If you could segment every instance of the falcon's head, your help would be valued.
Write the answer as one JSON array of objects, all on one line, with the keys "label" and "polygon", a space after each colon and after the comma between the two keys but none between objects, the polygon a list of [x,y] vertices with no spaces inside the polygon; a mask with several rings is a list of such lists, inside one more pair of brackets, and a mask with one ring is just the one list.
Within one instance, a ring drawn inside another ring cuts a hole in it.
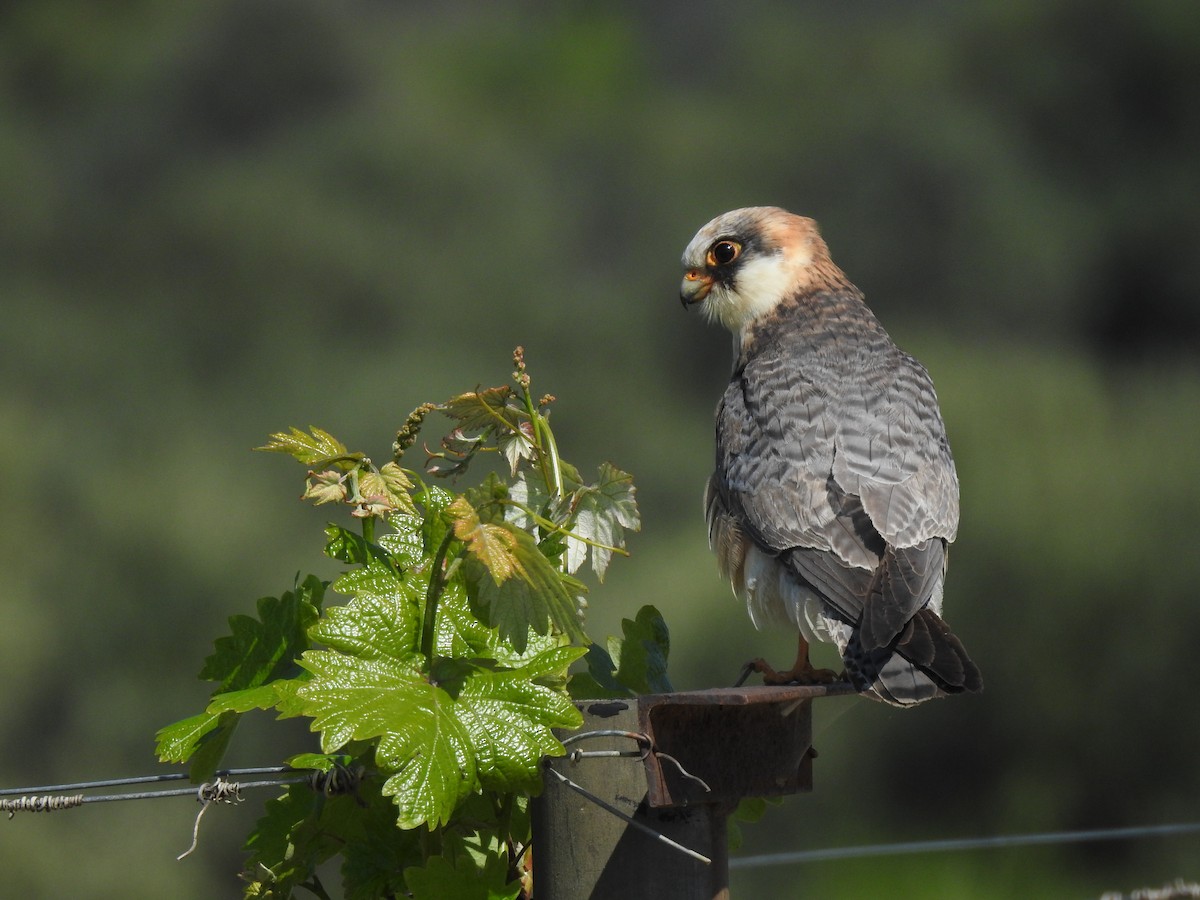
[{"label": "falcon's head", "polygon": [[696,304],[710,321],[718,321],[739,338],[750,323],[773,310],[780,302],[810,288],[845,280],[840,271],[833,265],[815,222],[777,207],[750,207],[724,213],[701,228],[684,251],[682,261],[686,270],[681,287],[681,299],[685,307]]}]

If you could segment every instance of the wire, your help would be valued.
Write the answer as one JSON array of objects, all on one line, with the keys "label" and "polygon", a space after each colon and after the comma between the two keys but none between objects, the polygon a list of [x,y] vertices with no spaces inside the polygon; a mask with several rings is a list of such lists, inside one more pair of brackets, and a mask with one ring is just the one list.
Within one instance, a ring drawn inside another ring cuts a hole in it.
[{"label": "wire", "polygon": [[[108,787],[163,782],[190,779],[189,773],[162,773],[162,774],[109,779],[94,781],[23,788],[0,788],[0,796],[24,794],[58,793]],[[217,770],[214,774],[221,776],[262,775],[271,774],[289,774],[308,771],[280,765],[276,766],[228,769]],[[195,793],[193,789],[182,793]]]},{"label": "wire", "polygon": [[[191,796],[195,797],[197,793],[197,787],[193,787],[155,791],[125,793],[106,795],[97,795],[83,797],[82,803],[111,802],[115,801],[148,799],[162,797]],[[267,780],[251,782],[229,782],[243,790],[270,787],[286,786],[290,784],[310,781],[308,774],[294,778]]]},{"label": "wire", "polygon": [[[622,737],[636,741],[640,748],[636,751],[589,751],[571,750],[566,756],[573,764],[585,759],[612,755],[621,756],[636,756],[643,759],[650,753],[665,757],[677,766],[682,775],[699,783],[707,791],[711,790],[704,781],[688,772],[675,758],[654,749],[651,739],[645,733],[611,729],[596,729],[572,735],[563,741],[564,747],[580,741],[603,737]],[[623,812],[581,786],[552,767],[547,759],[543,767],[544,771],[555,777],[566,787],[655,840],[659,841],[682,853],[707,865],[712,865],[710,858],[675,841]]]},{"label": "wire", "polygon": [[[0,789],[0,813],[7,813],[10,820],[18,812],[48,812],[80,807],[84,804],[198,795],[202,802],[226,802],[229,791],[239,800],[237,792],[243,789],[277,787],[306,782],[314,789],[332,795],[357,786],[358,775],[351,772],[343,773],[344,767],[336,767],[328,773],[311,770],[299,770],[286,766],[218,770],[216,784],[146,791],[134,791],[102,795],[66,794],[65,791],[77,791],[102,787],[155,783],[183,780],[189,777],[186,773],[173,773],[24,788]],[[228,781],[230,775],[281,775],[286,777],[246,782]],[[223,788],[215,795],[205,795],[215,787]]]},{"label": "wire", "polygon": [[629,825],[655,840],[661,842],[682,853],[706,865],[711,864],[711,859],[681,844],[621,811],[552,768],[548,766],[544,770],[556,778],[564,785],[607,812],[623,820]]},{"label": "wire", "polygon": [[867,857],[1042,845],[1171,836],[1200,832],[1200,822],[1118,828],[926,841],[833,848],[739,857],[730,860],[730,868],[755,868]]},{"label": "wire", "polygon": [[[732,870],[871,857],[1045,845],[1178,836],[1200,832],[1200,822],[1084,830],[838,847],[737,857],[728,860]],[[66,792],[108,787],[187,780],[187,773],[162,774],[33,787],[0,789],[0,797],[16,799],[0,799],[0,813],[46,812],[77,807],[83,804],[164,797],[197,796],[197,787],[110,794],[61,796]],[[313,789],[328,794],[354,792],[363,773],[359,769],[336,767],[328,773],[282,766],[218,769],[221,780],[231,776],[260,775],[292,776],[247,782],[229,782],[230,790],[243,790],[308,782]],[[708,859],[637,822],[551,768],[545,769],[570,788],[623,820],[692,857],[707,863]],[[640,743],[649,739],[636,732],[596,731],[573,736],[564,743],[602,736],[630,737]],[[574,751],[581,757],[608,755],[614,751]],[[680,767],[682,775],[704,783]],[[658,753],[672,762],[679,765],[674,758]],[[225,801],[223,796],[207,800]]]}]

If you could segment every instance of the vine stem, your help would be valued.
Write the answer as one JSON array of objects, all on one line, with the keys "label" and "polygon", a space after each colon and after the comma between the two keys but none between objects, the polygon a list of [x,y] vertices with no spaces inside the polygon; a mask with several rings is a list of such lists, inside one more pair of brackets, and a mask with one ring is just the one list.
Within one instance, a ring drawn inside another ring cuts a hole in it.
[{"label": "vine stem", "polygon": [[[552,490],[555,498],[561,499],[566,496],[561,463],[555,438],[545,418],[535,407],[527,380],[520,382],[527,413],[530,418],[538,460],[547,489]],[[565,553],[559,564],[562,571],[567,572],[568,566]],[[547,454],[549,458],[547,467]]]},{"label": "vine stem", "polygon": [[[553,489],[555,497],[561,498],[565,495],[565,491],[557,446],[552,432],[544,417],[538,412],[529,389],[527,375],[524,380],[517,379],[533,433],[533,443],[537,451],[539,464],[548,489]],[[549,454],[549,466],[547,466],[546,454]]]},{"label": "vine stem", "polygon": [[436,552],[432,564],[429,582],[426,595],[420,647],[420,651],[429,661],[433,660],[435,645],[437,604],[444,584],[442,571],[450,545],[454,538],[454,533],[452,527],[446,534]]},{"label": "vine stem", "polygon": [[560,498],[565,496],[565,491],[557,445],[553,433],[545,419],[540,413],[535,413],[536,417],[534,424],[536,429],[542,432],[550,457],[550,466],[554,481],[555,495]]},{"label": "vine stem", "polygon": [[318,876],[314,873],[309,882],[301,882],[296,886],[304,888],[309,891],[322,900],[331,900],[331,898],[324,888]]}]

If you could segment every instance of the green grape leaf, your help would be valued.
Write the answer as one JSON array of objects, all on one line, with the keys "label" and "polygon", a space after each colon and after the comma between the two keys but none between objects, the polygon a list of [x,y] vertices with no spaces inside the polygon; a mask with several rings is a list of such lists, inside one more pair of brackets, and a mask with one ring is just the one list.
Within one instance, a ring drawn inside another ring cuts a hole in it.
[{"label": "green grape leaf", "polygon": [[565,640],[564,636],[552,634],[539,635],[529,630],[522,651],[518,651],[493,628],[477,616],[468,598],[467,591],[461,578],[455,577],[446,583],[438,604],[435,638],[435,652],[440,655],[455,658],[473,658],[478,657],[492,659],[502,666],[519,667],[541,653],[561,646]]},{"label": "green grape leaf", "polygon": [[441,856],[455,864],[461,857],[468,857],[479,868],[497,865],[507,872],[509,839],[519,845],[531,840],[531,827],[528,812],[528,796],[515,795],[499,798],[491,792],[481,792],[472,795],[463,802],[456,813],[455,823],[443,834]]},{"label": "green grape leaf", "polygon": [[444,514],[455,498],[454,494],[434,485],[426,485],[418,498],[425,511],[422,530],[425,552],[432,557],[437,551],[451,527],[450,519]]},{"label": "green grape leaf", "polygon": [[[386,571],[397,571],[397,561],[384,545],[368,541],[360,534],[331,523],[324,528],[326,539],[325,554],[333,559],[353,565],[361,565],[375,572]],[[396,517],[402,523],[409,521],[408,517]],[[396,535],[386,535],[391,539]],[[338,589],[335,581],[334,590]]]},{"label": "green grape leaf", "polygon": [[353,762],[353,756],[346,754],[301,753],[287,759],[287,765],[297,769],[311,769],[325,773],[329,772],[336,766],[349,767]]},{"label": "green grape leaf", "polygon": [[257,601],[258,619],[240,614],[229,618],[231,634],[217,640],[200,673],[200,678],[219,682],[218,693],[258,686],[276,678],[289,676],[296,671],[293,662],[309,645],[307,631],[317,620],[326,584],[311,574],[291,591],[285,592],[279,598],[265,597]]},{"label": "green grape leaf", "polygon": [[345,900],[375,900],[379,898],[407,896],[403,873],[408,868],[420,864],[423,858],[420,834],[415,831],[401,831],[396,826],[396,808],[380,791],[377,782],[362,786],[362,833],[360,837],[347,843],[343,849],[342,879]]},{"label": "green grape leaf", "polygon": [[608,651],[616,665],[615,679],[637,694],[671,692],[673,688],[667,676],[667,665],[670,647],[669,630],[661,615],[655,607],[647,605],[640,608],[634,620],[622,619],[623,639],[609,638]]},{"label": "green grape leaf", "polygon": [[581,474],[575,466],[565,460],[560,459],[560,469],[563,475],[565,485],[569,491],[584,484]]},{"label": "green grape leaf", "polygon": [[424,866],[404,869],[404,878],[414,900],[514,900],[520,895],[521,889],[519,882],[506,883],[497,881],[495,875],[488,879],[489,869],[480,870],[469,857],[459,857],[455,865],[442,856],[434,856],[427,860]]},{"label": "green grape leaf", "polygon": [[486,789],[501,791],[529,790],[538,784],[538,763],[544,755],[562,755],[562,746],[549,729],[556,728],[578,728],[582,723],[582,716],[568,697],[539,683],[538,679],[560,675],[585,652],[584,648],[560,647],[539,654],[522,668],[509,670],[474,670],[463,682],[454,710],[466,726],[475,750],[482,785]]},{"label": "green grape leaf", "polygon": [[588,639],[581,626],[574,597],[583,588],[576,581],[556,570],[541,552],[532,536],[516,528],[511,531],[513,538],[512,555],[515,562],[514,575],[498,585],[486,567],[471,555],[464,559],[461,569],[472,601],[476,608],[486,612],[488,625],[498,629],[503,639],[511,643],[518,653],[524,652],[530,630],[539,635],[549,634],[551,623],[574,642],[586,643]]},{"label": "green grape leaf", "polygon": [[438,603],[435,636],[435,654],[452,658],[491,657],[505,664],[510,660],[502,659],[504,646],[498,632],[479,619],[471,608],[464,585],[460,578],[453,578],[445,584]]},{"label": "green grape leaf", "polygon": [[220,713],[211,713],[205,712],[163,727],[156,734],[156,753],[160,761],[171,763],[184,763],[190,758],[203,738],[217,728],[220,723]]},{"label": "green grape leaf", "polygon": [[[518,472],[508,490],[509,496],[516,505],[509,506],[505,512],[505,518],[521,529],[532,530],[536,524],[535,520],[528,510],[537,515],[549,519],[552,496],[541,478],[526,471]],[[555,524],[563,524],[556,521]]]},{"label": "green grape leaf", "polygon": [[574,673],[569,682],[570,696],[578,700],[606,699],[632,697],[635,693],[616,678],[616,665],[607,651],[597,643],[593,643],[587,649],[586,659],[587,667],[585,671]]},{"label": "green grape leaf", "polygon": [[522,461],[533,459],[535,448],[531,435],[533,426],[527,421],[520,421],[516,430],[497,436],[497,447],[509,464],[511,475],[515,477],[518,473]]},{"label": "green grape leaf", "polygon": [[327,470],[322,472],[310,471],[306,479],[304,492],[301,496],[301,500],[312,500],[316,506],[332,502],[340,502],[346,499],[348,493],[343,474],[335,470]]},{"label": "green grape leaf", "polygon": [[203,781],[217,768],[241,713],[253,708],[266,708],[279,704],[281,699],[276,686],[284,676],[299,672],[294,660],[310,645],[306,630],[317,621],[326,585],[311,574],[292,591],[286,592],[279,598],[263,598],[258,601],[258,619],[243,615],[230,617],[231,634],[216,640],[213,652],[205,662],[199,677],[220,682],[206,712],[165,727],[156,734],[156,753],[163,762],[192,762],[191,778]]},{"label": "green grape leaf", "polygon": [[314,678],[299,691],[307,714],[313,718],[312,728],[321,732],[321,752],[332,753],[350,741],[378,738],[376,759],[381,769],[395,772],[384,785],[384,794],[395,795],[401,827],[411,828],[427,822],[430,828],[446,823],[458,802],[477,787],[476,761],[468,733],[452,711],[454,700],[444,689],[426,678],[419,665],[420,657],[410,652],[397,658],[382,649],[370,658],[360,658],[330,651],[308,651],[302,661]]},{"label": "green grape leaf", "polygon": [[426,823],[431,829],[447,822],[458,803],[482,785],[535,785],[540,758],[548,754],[561,754],[562,748],[550,729],[580,725],[579,713],[565,696],[537,681],[562,674],[583,652],[580,648],[557,648],[539,655],[518,670],[496,670],[464,660],[437,659],[428,674],[422,670],[423,657],[403,648],[377,646],[364,658],[331,651],[308,651],[302,661],[313,677],[298,692],[321,737],[322,753],[332,753],[350,741],[377,738],[376,761],[382,770],[392,773],[382,790],[395,798],[400,826],[410,828]]},{"label": "green grape leaf", "polygon": [[606,463],[600,465],[597,483],[590,485],[583,484],[573,466],[561,462],[567,496],[556,499],[536,474],[525,471],[518,473],[508,492],[514,504],[507,509],[506,518],[519,528],[532,529],[536,523],[531,512],[562,528],[567,572],[575,573],[591,554],[592,569],[602,582],[614,549],[623,549],[625,545],[624,530],[640,530],[640,515],[636,502],[636,491],[630,475]]},{"label": "green grape leaf", "polygon": [[419,515],[395,514],[389,518],[388,523],[395,531],[380,536],[378,542],[388,553],[399,568],[406,569],[417,565],[425,559],[422,535],[423,520]]},{"label": "green grape leaf", "polygon": [[487,523],[498,523],[505,519],[505,502],[509,496],[509,487],[493,472],[489,472],[480,484],[464,491],[463,496],[476,513],[481,521]]},{"label": "green grape leaf", "polygon": [[465,497],[459,497],[450,504],[446,511],[452,518],[455,537],[463,543],[468,553],[486,568],[497,586],[512,577],[518,566],[515,554],[517,538],[512,527],[506,523],[496,524],[481,522],[480,517]]},{"label": "green grape leaf", "polygon": [[324,532],[326,537],[325,554],[333,559],[350,564],[365,563],[370,559],[371,555],[368,542],[362,535],[335,524],[331,523],[325,527]]},{"label": "green grape leaf", "polygon": [[524,530],[532,531],[538,523],[526,510],[527,509],[565,530],[570,527],[574,512],[572,502],[577,492],[585,488],[577,469],[565,460],[559,460],[565,496],[556,496],[552,488],[546,484],[537,470],[525,470],[518,472],[508,489],[508,496],[518,505],[509,505],[505,513],[505,518]]},{"label": "green grape leaf", "polygon": [[[247,871],[242,877],[250,883],[245,896],[285,900],[293,895],[291,890],[310,878],[319,865],[366,836],[365,817],[359,798],[348,796],[325,797],[312,791],[307,784],[291,784],[284,795],[266,802],[264,816],[260,818],[244,846],[249,853]],[[387,830],[396,839],[401,838],[390,825]]]},{"label": "green grape leaf", "polygon": [[390,511],[408,515],[416,515],[416,508],[410,492],[414,485],[401,467],[396,462],[388,462],[378,472],[367,471],[360,474],[358,484],[359,492],[366,501],[374,500],[382,507]]},{"label": "green grape leaf", "polygon": [[367,566],[347,571],[332,583],[333,590],[353,597],[348,603],[328,610],[325,615],[309,632],[311,639],[345,653],[368,658],[378,655],[402,656],[413,652],[419,639],[425,583],[421,576],[411,570],[402,575],[386,565],[386,561],[373,557]]},{"label": "green grape leaf", "polygon": [[337,462],[345,462],[351,468],[363,459],[363,455],[359,453],[350,453],[344,444],[325,431],[315,426],[310,426],[310,432],[307,433],[293,426],[289,432],[281,432],[270,434],[268,443],[254,449],[262,451],[281,452],[292,456],[302,463],[318,469]]},{"label": "green grape leaf", "polygon": [[268,709],[274,707],[279,701],[279,695],[276,688],[277,682],[272,682],[257,687],[215,694],[206,709],[206,713],[215,714],[226,712],[244,713],[254,709]]},{"label": "green grape leaf", "polygon": [[307,680],[307,673],[303,672],[295,679],[281,679],[270,683],[277,697],[275,706],[278,711],[278,719],[299,717],[304,714],[301,702],[298,696],[298,690]]},{"label": "green grape leaf", "polygon": [[566,556],[568,572],[574,572],[581,565],[590,550],[592,569],[602,582],[612,556],[612,548],[625,548],[624,529],[635,531],[640,529],[640,516],[636,502],[636,489],[633,484],[632,476],[607,463],[602,463],[599,468],[599,476],[596,484],[579,488],[572,495],[571,504],[573,515],[568,531]]},{"label": "green grape leaf", "polygon": [[[270,828],[255,828],[247,838],[243,848],[251,852],[250,863],[268,862],[275,858],[281,857],[286,849],[286,833],[293,824],[313,811],[316,799],[312,791],[303,782],[286,786],[281,796],[267,800],[264,805],[265,817],[275,820]],[[264,825],[261,819],[259,825]]]},{"label": "green grape leaf", "polygon": [[216,727],[199,738],[189,759],[189,778],[194,783],[202,783],[210,779],[220,765],[240,718],[240,714],[232,710],[226,710],[216,714]]},{"label": "green grape leaf", "polygon": [[666,693],[674,690],[666,673],[670,644],[668,627],[655,607],[647,605],[639,610],[634,620],[622,619],[623,638],[610,637],[607,642],[607,651],[594,644],[587,650],[587,670],[573,674],[569,684],[571,695],[577,699],[601,699],[651,693]]},{"label": "green grape leaf", "polygon": [[459,423],[459,428],[464,432],[475,432],[488,431],[502,425],[503,431],[516,431],[522,411],[508,402],[514,391],[508,386],[500,386],[456,395],[439,407],[442,412]]}]

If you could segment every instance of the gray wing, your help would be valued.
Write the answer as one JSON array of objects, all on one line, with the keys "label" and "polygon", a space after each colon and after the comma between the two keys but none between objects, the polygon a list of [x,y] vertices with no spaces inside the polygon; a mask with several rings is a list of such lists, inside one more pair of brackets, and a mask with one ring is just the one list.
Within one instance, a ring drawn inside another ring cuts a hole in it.
[{"label": "gray wing", "polygon": [[859,498],[872,523],[889,545],[909,548],[936,536],[952,542],[957,532],[959,513],[959,485],[932,381],[921,363],[893,346],[880,365],[865,369],[863,380],[842,392],[832,470],[834,479],[843,492]]},{"label": "gray wing", "polygon": [[731,381],[718,412],[716,469],[710,491],[746,535],[764,549],[777,554],[851,623],[863,623],[863,646],[884,646],[939,591],[944,571],[944,546],[957,533],[958,485],[931,381],[924,368],[879,332],[840,355],[817,355],[772,344],[750,356]]}]

